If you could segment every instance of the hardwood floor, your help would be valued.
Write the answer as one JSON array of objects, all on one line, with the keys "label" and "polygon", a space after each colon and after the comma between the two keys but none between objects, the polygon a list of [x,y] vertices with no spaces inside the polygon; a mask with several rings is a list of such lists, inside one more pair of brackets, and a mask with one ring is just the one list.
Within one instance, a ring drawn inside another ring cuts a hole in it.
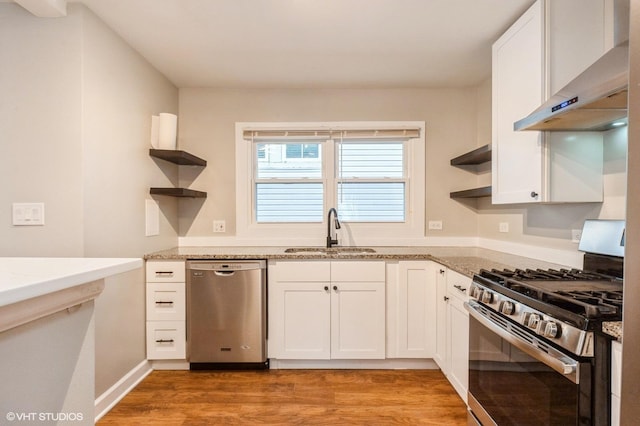
[{"label": "hardwood floor", "polygon": [[224,425],[231,424],[254,425],[380,425],[391,424],[466,425],[466,406],[439,370],[270,370],[260,371],[154,371],[97,423],[101,426],[142,424],[147,425]]}]

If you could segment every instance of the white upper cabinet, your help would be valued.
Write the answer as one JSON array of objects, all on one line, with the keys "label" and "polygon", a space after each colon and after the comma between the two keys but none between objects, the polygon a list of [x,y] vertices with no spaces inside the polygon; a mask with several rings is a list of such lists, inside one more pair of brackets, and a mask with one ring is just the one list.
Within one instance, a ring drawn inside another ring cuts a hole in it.
[{"label": "white upper cabinet", "polygon": [[613,0],[563,0],[561,1],[548,1],[546,5],[547,35],[548,44],[547,53],[547,60],[549,64],[548,83],[548,96],[556,93],[598,59],[614,45],[614,32]]},{"label": "white upper cabinet", "polygon": [[608,4],[613,0],[564,0],[560,2],[547,2],[539,0],[493,44],[492,68],[492,200],[493,204],[556,202],[601,202],[603,198],[603,134],[596,132],[565,132],[513,131],[513,123],[528,115],[541,105],[546,98],[574,78],[601,56],[613,44],[612,27]]},{"label": "white upper cabinet", "polygon": [[530,113],[542,103],[544,91],[543,86],[543,41],[544,37],[543,16],[543,3],[538,1],[493,45],[492,56],[492,200],[494,204],[532,202],[539,201],[542,190],[542,172],[543,136],[542,132],[514,132],[513,123]]}]

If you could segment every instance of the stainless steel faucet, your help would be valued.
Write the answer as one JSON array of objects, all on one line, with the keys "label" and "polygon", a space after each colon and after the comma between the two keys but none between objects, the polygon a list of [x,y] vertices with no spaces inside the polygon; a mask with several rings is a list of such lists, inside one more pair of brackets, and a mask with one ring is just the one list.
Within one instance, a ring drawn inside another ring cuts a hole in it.
[{"label": "stainless steel faucet", "polygon": [[334,245],[338,245],[337,232],[336,237],[334,240],[331,236],[331,216],[333,212],[334,218],[334,225],[336,231],[341,228],[340,221],[339,223],[337,210],[334,208],[330,208],[328,212],[327,220],[328,224],[327,227],[327,231],[326,248],[330,248]]}]

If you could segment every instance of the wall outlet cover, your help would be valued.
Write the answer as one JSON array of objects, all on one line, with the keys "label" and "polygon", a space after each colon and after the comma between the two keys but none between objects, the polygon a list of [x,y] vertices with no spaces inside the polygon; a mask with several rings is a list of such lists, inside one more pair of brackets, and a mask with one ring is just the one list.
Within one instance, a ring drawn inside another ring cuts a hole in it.
[{"label": "wall outlet cover", "polygon": [[213,223],[213,232],[218,233],[224,233],[226,230],[226,224],[225,220],[214,220]]},{"label": "wall outlet cover", "polygon": [[509,231],[509,223],[507,222],[500,222],[499,225],[499,232],[504,233],[510,232]]},{"label": "wall outlet cover", "polygon": [[571,241],[574,243],[579,243],[581,239],[582,234],[582,230],[580,229],[574,229],[572,230],[571,231]]},{"label": "wall outlet cover", "polygon": [[443,222],[440,220],[431,220],[428,222],[428,226],[429,230],[442,230],[443,228]]}]

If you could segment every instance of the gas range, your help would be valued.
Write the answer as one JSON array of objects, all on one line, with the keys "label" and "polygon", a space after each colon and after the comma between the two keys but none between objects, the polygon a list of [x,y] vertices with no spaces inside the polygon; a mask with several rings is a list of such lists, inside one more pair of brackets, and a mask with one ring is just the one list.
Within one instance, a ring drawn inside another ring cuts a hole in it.
[{"label": "gas range", "polygon": [[475,276],[470,291],[470,297],[493,311],[525,327],[531,332],[579,356],[593,357],[593,332],[601,330],[602,321],[620,320],[622,315],[622,281],[617,278],[595,272],[574,269],[546,270],[517,269],[515,270],[483,270]]},{"label": "gas range", "polygon": [[579,250],[585,252],[583,269],[527,269],[483,270],[475,275],[469,292],[471,299],[464,304],[469,314],[469,377],[468,400],[470,411],[470,423],[486,426],[503,424],[534,425],[546,424],[579,425],[610,425],[610,409],[611,339],[601,331],[603,321],[622,320],[622,307],[624,248],[624,221],[588,220],[584,225]]}]

